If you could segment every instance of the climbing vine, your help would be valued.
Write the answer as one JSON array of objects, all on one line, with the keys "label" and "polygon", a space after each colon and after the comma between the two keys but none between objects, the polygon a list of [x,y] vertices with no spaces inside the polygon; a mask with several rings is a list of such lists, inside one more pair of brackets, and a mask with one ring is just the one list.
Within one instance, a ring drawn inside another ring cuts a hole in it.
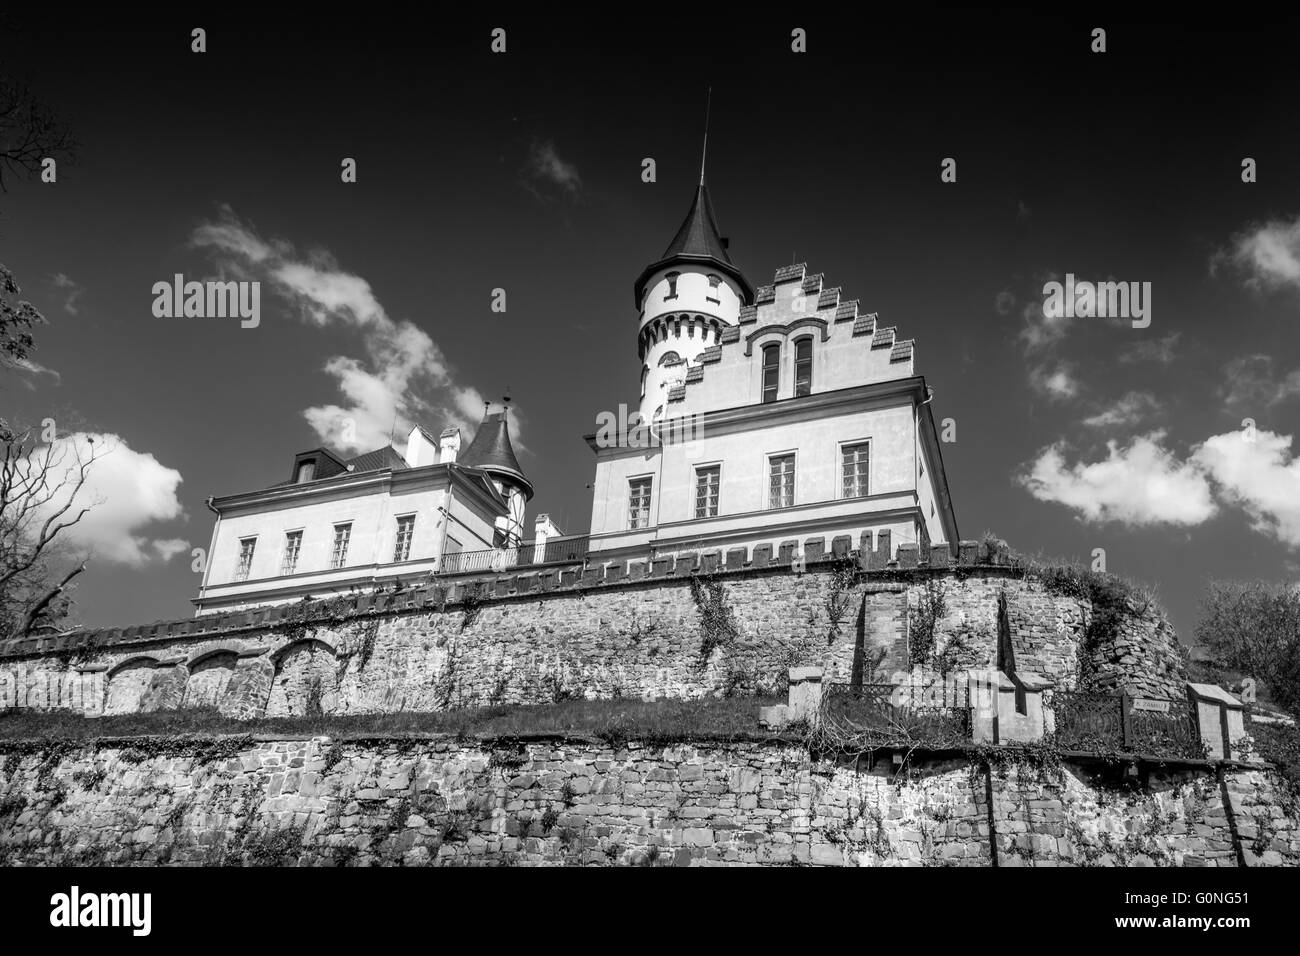
[{"label": "climbing vine", "polygon": [[829,579],[830,585],[826,600],[825,608],[829,624],[827,644],[832,645],[841,633],[841,626],[851,604],[851,590],[858,580],[858,570],[851,560],[839,560],[834,566]]},{"label": "climbing vine", "polygon": [[701,617],[701,637],[700,658],[701,664],[706,664],[716,649],[727,646],[735,640],[738,635],[733,609],[728,602],[725,585],[715,577],[693,576],[690,580],[691,594]]},{"label": "climbing vine", "polygon": [[913,667],[925,664],[933,660],[935,652],[937,625],[946,612],[946,599],[942,584],[934,578],[927,578],[923,583],[915,609],[909,607],[909,619],[908,640],[909,662]]}]

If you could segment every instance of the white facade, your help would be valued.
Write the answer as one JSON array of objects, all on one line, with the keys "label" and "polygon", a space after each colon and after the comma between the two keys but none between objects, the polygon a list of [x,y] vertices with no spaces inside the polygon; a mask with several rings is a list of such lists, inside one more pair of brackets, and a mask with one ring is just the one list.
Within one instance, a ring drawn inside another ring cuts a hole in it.
[{"label": "white facade", "polygon": [[[436,572],[443,554],[492,548],[496,522],[507,514],[507,505],[486,473],[453,461],[438,462],[439,449],[422,429],[412,430],[404,460],[391,454],[383,467],[349,470],[258,491],[209,500],[209,506],[217,516],[207,566],[195,605],[200,615],[360,590],[401,581],[413,582]],[[314,464],[339,462],[326,452],[322,456],[300,455]],[[367,455],[354,460],[370,463]],[[444,441],[444,449],[457,443]]]},{"label": "white facade", "polygon": [[[647,421],[662,407],[658,429],[614,437],[598,433],[587,438],[596,455],[590,547],[593,561],[717,548],[798,542],[849,535],[853,547],[872,546],[879,531],[889,530],[893,544],[956,542],[958,534],[924,380],[913,374],[913,343],[896,341],[893,328],[881,328],[875,315],[858,315],[856,302],[841,303],[838,289],[822,289],[821,276],[807,276],[802,266],[781,269],[773,286],[758,290],[756,304],[744,303],[745,289],[725,276],[715,286],[707,263],[663,264],[648,281],[639,345],[647,387],[640,406]],[[704,311],[697,297],[720,288],[715,314]],[[684,361],[658,368],[653,359],[672,350]],[[678,301],[665,294],[668,272],[675,272]]]}]

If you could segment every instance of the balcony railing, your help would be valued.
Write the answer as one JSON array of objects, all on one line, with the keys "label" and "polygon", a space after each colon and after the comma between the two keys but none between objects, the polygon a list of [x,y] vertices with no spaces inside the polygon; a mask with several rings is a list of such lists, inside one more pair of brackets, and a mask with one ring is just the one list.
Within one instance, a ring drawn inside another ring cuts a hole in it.
[{"label": "balcony railing", "polygon": [[1108,694],[1056,691],[1045,702],[1054,715],[1056,743],[1061,749],[1082,752],[1121,752],[1197,758],[1205,756],[1192,704],[1185,700],[1158,700]]},{"label": "balcony railing", "polygon": [[[976,703],[986,706],[996,702],[972,697],[968,685],[943,683],[932,686],[877,684],[826,683],[820,689],[820,719],[824,738],[848,747],[920,746],[938,750],[963,748],[974,741]],[[1185,699],[1149,699],[1120,694],[1054,691],[1045,696],[1042,704],[1052,717],[1055,732],[1044,735],[1042,725],[1033,740],[1047,740],[1063,751],[1088,754],[1129,754],[1163,758],[1202,759],[1206,754],[1194,706]]]},{"label": "balcony railing", "polygon": [[459,552],[442,556],[437,573],[441,575],[502,572],[524,568],[562,564],[583,563],[587,557],[589,537],[584,535],[549,539],[542,542],[525,542],[516,547]]}]

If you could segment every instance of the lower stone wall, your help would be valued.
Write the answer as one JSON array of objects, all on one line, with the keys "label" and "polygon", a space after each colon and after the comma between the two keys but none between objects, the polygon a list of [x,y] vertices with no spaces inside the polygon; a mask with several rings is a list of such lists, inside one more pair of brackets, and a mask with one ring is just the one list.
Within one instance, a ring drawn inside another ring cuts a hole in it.
[{"label": "lower stone wall", "polygon": [[1300,818],[1293,793],[1268,771],[1226,768],[1222,786],[1211,768],[1155,771],[1137,788],[1105,786],[1084,767],[991,769],[959,759],[919,765],[901,781],[889,761],[870,767],[813,760],[803,746],[779,739],[721,744],[649,745],[587,741],[467,742],[444,739],[332,742],[326,738],[280,740],[143,738],[94,749],[0,744],[0,864],[270,864],[311,865],[429,864],[772,865],[968,865],[1179,865],[1300,865]]}]

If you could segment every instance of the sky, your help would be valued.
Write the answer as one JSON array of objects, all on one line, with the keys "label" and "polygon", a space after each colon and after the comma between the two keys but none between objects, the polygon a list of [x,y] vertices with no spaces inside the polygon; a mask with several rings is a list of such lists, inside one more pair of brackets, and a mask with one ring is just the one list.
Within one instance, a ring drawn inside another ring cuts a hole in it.
[{"label": "sky", "polygon": [[[588,530],[594,460],[583,439],[603,411],[636,406],[639,384],[633,280],[673,238],[698,181],[706,90],[712,89],[706,178],[734,260],[756,286],[796,260],[916,342],[916,369],[934,389],[935,418],[956,424],[943,455],[962,538],[995,532],[1020,551],[1089,562],[1103,548],[1107,570],[1154,585],[1185,641],[1210,578],[1300,579],[1300,133],[1293,22],[1183,23],[939,11],[913,19],[696,15],[631,31],[618,21],[506,15],[396,23],[359,14],[331,23],[198,14],[9,18],[0,70],[29,83],[81,144],[54,182],[14,181],[0,198],[0,257],[47,319],[30,366],[0,381],[0,417],[57,424],[55,442],[100,436],[94,512],[72,543],[93,558],[75,593],[79,618],[93,627],[189,617],[199,581],[190,552],[208,546],[213,522],[204,500],[287,480],[294,453],[324,445],[352,455],[386,443],[393,422],[461,426],[468,441],[487,401],[510,393],[517,451],[536,492],[526,522],[545,511],[569,534]],[[155,316],[153,286],[174,276],[260,280],[261,321]],[[1149,287],[1149,322],[1075,316],[1045,301],[1044,285],[1070,276]],[[493,28],[506,29],[506,52],[490,52]],[[191,51],[193,27],[206,29],[206,53]],[[1106,52],[1092,52],[1094,27],[1106,29]],[[791,50],[793,29],[806,30],[806,53]],[[341,181],[343,159],[356,160],[356,182]],[[655,159],[655,182],[642,181],[643,159]],[[1255,160],[1255,182],[1243,182],[1243,159]],[[956,181],[942,179],[943,160],[955,159]]]}]

